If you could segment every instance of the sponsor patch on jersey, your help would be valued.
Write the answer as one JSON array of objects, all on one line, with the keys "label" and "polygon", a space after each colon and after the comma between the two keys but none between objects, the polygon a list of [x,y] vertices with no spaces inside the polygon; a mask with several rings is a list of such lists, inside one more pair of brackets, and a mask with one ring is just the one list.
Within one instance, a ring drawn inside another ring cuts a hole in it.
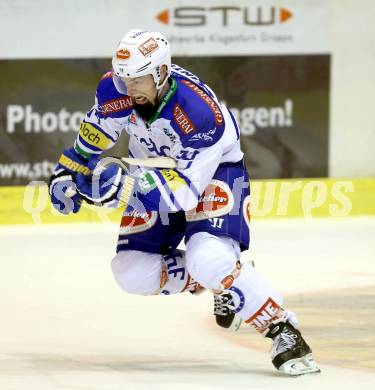
[{"label": "sponsor patch on jersey", "polygon": [[196,208],[185,213],[187,221],[198,221],[222,216],[228,214],[232,209],[234,205],[234,200],[233,195],[227,183],[214,178],[206,188],[200,198]]},{"label": "sponsor patch on jersey", "polygon": [[162,129],[164,133],[170,140],[170,141],[174,143],[176,140],[176,135],[173,134],[171,130],[165,127],[162,128]]},{"label": "sponsor patch on jersey", "polygon": [[163,169],[159,171],[165,180],[167,182],[166,183],[171,190],[172,191],[174,191],[182,187],[187,185],[186,181],[174,170],[170,169]]},{"label": "sponsor patch on jersey", "polygon": [[107,115],[113,113],[114,113],[131,108],[133,105],[133,100],[130,96],[126,96],[120,98],[111,100],[104,103],[100,106],[100,111],[103,115]]},{"label": "sponsor patch on jersey", "polygon": [[158,44],[157,43],[153,38],[149,38],[148,40],[141,44],[138,48],[141,53],[146,57],[152,53],[159,48]]},{"label": "sponsor patch on jersey", "polygon": [[201,89],[196,85],[188,80],[182,80],[181,82],[186,85],[205,102],[209,107],[213,113],[215,118],[215,124],[220,125],[224,123],[224,120],[223,115],[219,106],[216,102]]},{"label": "sponsor patch on jersey", "polygon": [[129,50],[127,49],[121,49],[116,52],[116,57],[119,59],[129,59],[131,55]]},{"label": "sponsor patch on jersey", "polygon": [[133,210],[128,212],[124,212],[121,220],[120,231],[120,235],[126,235],[143,232],[148,230],[154,226],[157,220],[157,211],[150,211],[142,213],[135,211],[137,210]]},{"label": "sponsor patch on jersey", "polygon": [[85,142],[102,150],[104,150],[110,145],[111,141],[111,140],[91,124],[86,122],[81,122],[80,128],[79,135]]},{"label": "sponsor patch on jersey", "polygon": [[176,103],[173,109],[173,116],[178,126],[181,130],[183,133],[188,134],[196,131],[196,128],[180,105]]},{"label": "sponsor patch on jersey", "polygon": [[265,329],[270,323],[280,317],[277,315],[281,312],[281,307],[270,297],[262,306],[259,310],[248,319],[244,322],[253,326],[256,330],[261,331]]},{"label": "sponsor patch on jersey", "polygon": [[249,194],[244,200],[243,205],[243,215],[246,222],[248,226],[250,225],[251,213],[251,204],[250,200],[251,198]]},{"label": "sponsor patch on jersey", "polygon": [[137,122],[137,118],[134,112],[130,115],[129,120],[129,122],[135,125]]},{"label": "sponsor patch on jersey", "polygon": [[210,130],[206,132],[200,132],[194,135],[190,138],[189,137],[189,142],[199,141],[208,142],[213,142],[214,138],[212,137],[215,135],[216,131],[216,126],[215,128]]},{"label": "sponsor patch on jersey", "polygon": [[83,173],[85,175],[89,175],[91,172],[89,168],[74,161],[68,157],[63,154],[62,154],[58,162],[63,166],[67,168],[72,171],[79,173]]},{"label": "sponsor patch on jersey", "polygon": [[137,181],[140,191],[141,192],[145,194],[151,191],[155,188],[156,188],[156,184],[153,177],[152,176],[149,172],[143,172],[138,176],[138,180]]}]

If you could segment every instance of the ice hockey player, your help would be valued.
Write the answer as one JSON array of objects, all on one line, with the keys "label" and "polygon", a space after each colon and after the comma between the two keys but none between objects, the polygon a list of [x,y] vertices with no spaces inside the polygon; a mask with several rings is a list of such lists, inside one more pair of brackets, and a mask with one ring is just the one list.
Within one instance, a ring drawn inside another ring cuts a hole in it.
[{"label": "ice hockey player", "polygon": [[[297,327],[296,315],[283,307],[282,297],[270,286],[249,262],[240,262],[241,251],[249,248],[249,177],[243,162],[243,154],[240,147],[240,131],[230,110],[219,102],[213,91],[196,76],[188,71],[172,64],[168,40],[160,33],[131,29],[120,42],[112,59],[112,70],[105,74],[98,84],[94,106],[86,113],[73,147],[63,151],[50,181],[50,192],[52,203],[62,213],[78,212],[82,201],[109,207],[124,207],[117,246],[117,253],[112,262],[113,275],[120,287],[128,293],[145,295],[160,294],[174,294],[186,291],[195,292],[203,287],[215,293],[215,311],[219,326],[238,328],[238,317],[273,341],[272,362],[276,369],[294,376],[319,371],[308,346]],[[110,165],[100,173],[99,179],[92,174],[102,152],[112,147],[124,130],[129,134],[128,156],[135,158],[172,157],[177,163],[176,169],[166,169],[137,167],[129,171],[124,171],[116,165]],[[176,249],[183,237],[186,245],[186,251]]]}]

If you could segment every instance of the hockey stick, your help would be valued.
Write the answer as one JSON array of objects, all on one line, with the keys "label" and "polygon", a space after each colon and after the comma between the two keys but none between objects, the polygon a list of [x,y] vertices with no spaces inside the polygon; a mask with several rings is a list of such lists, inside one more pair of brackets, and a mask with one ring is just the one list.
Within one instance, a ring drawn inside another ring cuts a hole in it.
[{"label": "hockey stick", "polygon": [[103,157],[99,162],[95,168],[93,172],[93,176],[99,176],[104,170],[108,166],[112,164],[118,165],[127,172],[128,171],[127,167],[124,163],[130,165],[134,165],[143,167],[156,168],[162,168],[173,169],[177,167],[176,160],[170,157],[159,157],[141,158],[119,157]]}]

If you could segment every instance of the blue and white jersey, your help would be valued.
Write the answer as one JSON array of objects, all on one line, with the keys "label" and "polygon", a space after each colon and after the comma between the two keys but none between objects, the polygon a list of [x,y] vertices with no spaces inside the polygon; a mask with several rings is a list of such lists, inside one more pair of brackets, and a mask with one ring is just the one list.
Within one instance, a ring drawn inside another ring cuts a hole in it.
[{"label": "blue and white jersey", "polygon": [[213,177],[220,163],[236,162],[244,158],[240,148],[239,129],[232,114],[225,106],[220,104],[213,91],[196,76],[180,67],[173,65],[169,81],[170,87],[160,103],[157,111],[151,119],[145,122],[134,109],[132,98],[127,95],[125,85],[110,72],[104,75],[97,88],[95,104],[85,117],[75,143],[76,150],[84,156],[97,155],[114,145],[123,131],[129,133],[129,156],[139,158],[165,156],[174,158],[177,162],[177,168],[173,170],[167,169],[139,169],[134,173],[138,178],[137,196],[147,210],[158,210],[162,208],[171,211],[183,210],[187,211],[196,207],[200,196]]}]

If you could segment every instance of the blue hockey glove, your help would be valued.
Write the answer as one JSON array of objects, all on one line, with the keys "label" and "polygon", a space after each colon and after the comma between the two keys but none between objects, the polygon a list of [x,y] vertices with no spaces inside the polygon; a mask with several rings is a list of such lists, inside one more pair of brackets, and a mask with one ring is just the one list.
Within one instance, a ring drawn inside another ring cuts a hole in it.
[{"label": "blue hockey glove", "polygon": [[116,208],[127,206],[131,198],[132,198],[135,180],[127,174],[118,166],[114,164],[110,165],[106,168],[98,167],[100,169],[95,169],[100,160],[97,159],[92,159],[88,164],[88,168],[96,174],[86,176],[83,174],[78,174],[76,178],[77,190],[78,192],[87,203],[102,206]]},{"label": "blue hockey glove", "polygon": [[75,179],[76,174],[80,172],[80,173],[88,175],[90,171],[87,166],[88,160],[81,156],[72,148],[71,148],[64,151],[60,157],[59,161],[50,179],[49,186],[49,191],[52,205],[61,213],[64,214],[77,213],[81,206],[82,198],[78,193],[76,188]]}]

